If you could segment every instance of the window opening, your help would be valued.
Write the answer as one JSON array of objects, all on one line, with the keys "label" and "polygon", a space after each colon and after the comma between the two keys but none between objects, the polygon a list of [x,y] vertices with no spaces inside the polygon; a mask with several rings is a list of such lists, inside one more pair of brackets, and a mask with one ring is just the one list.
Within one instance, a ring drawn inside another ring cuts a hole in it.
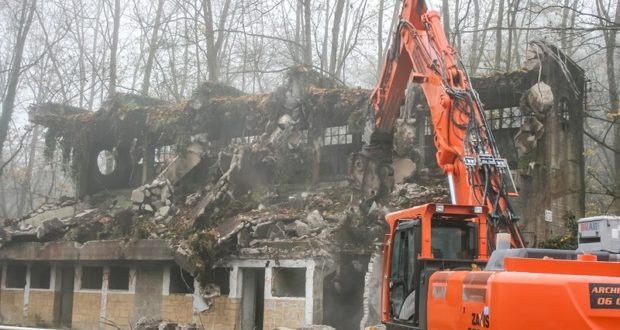
[{"label": "window opening", "polygon": [[519,128],[522,123],[522,116],[520,108],[516,107],[509,108],[505,108],[485,110],[488,123],[493,130],[503,129],[510,128]]},{"label": "window opening", "polygon": [[433,256],[438,259],[451,259],[455,260],[472,259],[475,257],[475,232],[473,226],[450,226],[434,224],[431,234],[431,243]]},{"label": "window opening", "polygon": [[194,292],[194,278],[191,274],[179,267],[180,266],[175,265],[170,267],[169,294],[189,294]]},{"label": "window opening", "polygon": [[353,135],[348,132],[348,126],[344,126],[330,127],[326,128],[324,135],[324,145],[327,146],[332,145],[336,145],[353,144]]},{"label": "window opening", "polygon": [[125,291],[129,290],[129,274],[130,272],[129,267],[110,267],[110,271],[109,275],[108,284],[110,290],[125,290]]},{"label": "window opening", "polygon": [[170,163],[176,156],[176,151],[173,146],[169,145],[167,146],[163,146],[159,148],[156,148],[154,154],[155,154],[155,158],[154,159],[155,165],[164,166]]},{"label": "window opening", "polygon": [[254,136],[249,136],[233,137],[231,141],[232,144],[251,144],[257,141],[259,137],[258,135],[252,135]]},{"label": "window opening", "polygon": [[306,275],[306,268],[281,268],[273,268],[272,277],[272,296],[277,297],[305,297]]},{"label": "window opening", "polygon": [[6,288],[18,288],[22,289],[25,288],[26,283],[27,269],[27,265],[15,264],[11,265],[7,265],[6,280]]},{"label": "window opening", "polygon": [[30,283],[30,287],[36,289],[50,289],[51,269],[51,265],[43,263],[41,264],[34,264],[31,266]]},{"label": "window opening", "polygon": [[113,173],[115,169],[115,159],[114,155],[111,151],[107,150],[101,150],[97,157],[97,165],[99,170],[102,175],[108,175]]},{"label": "window opening", "polygon": [[103,274],[103,267],[97,266],[83,266],[81,272],[81,289],[98,290],[102,290]]},{"label": "window opening", "polygon": [[229,289],[230,285],[229,281],[230,279],[229,272],[229,268],[223,268],[219,267],[215,268],[209,270],[206,274],[206,282],[214,284],[218,286],[220,291],[220,295],[229,295]]}]

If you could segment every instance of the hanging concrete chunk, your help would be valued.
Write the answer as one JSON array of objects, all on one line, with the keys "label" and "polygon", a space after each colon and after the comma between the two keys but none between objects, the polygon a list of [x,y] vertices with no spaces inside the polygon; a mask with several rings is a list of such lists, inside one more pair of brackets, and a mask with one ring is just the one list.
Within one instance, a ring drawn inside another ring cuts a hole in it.
[{"label": "hanging concrete chunk", "polygon": [[537,147],[538,142],[542,137],[544,133],[544,123],[547,113],[553,108],[554,97],[552,92],[550,86],[543,82],[539,82],[530,88],[522,97],[520,107],[524,117],[522,125],[519,130],[514,139],[518,155],[521,156],[533,150]]}]

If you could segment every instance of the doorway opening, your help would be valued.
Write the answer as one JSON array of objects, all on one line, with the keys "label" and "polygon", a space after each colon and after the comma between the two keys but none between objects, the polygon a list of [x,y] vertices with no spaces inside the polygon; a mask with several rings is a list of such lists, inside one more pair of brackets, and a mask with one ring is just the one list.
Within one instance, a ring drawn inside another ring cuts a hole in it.
[{"label": "doorway opening", "polygon": [[59,267],[61,279],[60,284],[60,300],[59,307],[57,310],[57,314],[55,319],[57,320],[59,326],[63,328],[71,328],[72,320],[73,297],[74,289],[74,285],[75,267]]},{"label": "doorway opening", "polygon": [[242,330],[263,330],[264,303],[264,294],[265,272],[264,268],[242,268],[242,299],[241,303],[242,323]]}]

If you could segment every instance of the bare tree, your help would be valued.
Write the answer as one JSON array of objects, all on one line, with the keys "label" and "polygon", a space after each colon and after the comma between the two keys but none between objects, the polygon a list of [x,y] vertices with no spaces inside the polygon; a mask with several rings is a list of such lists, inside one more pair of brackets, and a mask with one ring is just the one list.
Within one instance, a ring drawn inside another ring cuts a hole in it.
[{"label": "bare tree", "polygon": [[[615,171],[614,194],[614,201],[612,208],[616,214],[620,214],[620,100],[616,74],[616,45],[617,28],[603,31],[604,36],[608,87],[608,91],[610,111],[609,114],[614,120],[614,131],[613,148],[615,149],[614,156]],[[607,22],[613,22],[616,26],[620,26],[620,1],[616,1],[616,9],[615,14],[612,18],[610,13],[606,11],[602,0],[597,0],[597,8],[601,17],[604,17]]]},{"label": "bare tree", "polygon": [[495,54],[494,69],[499,70],[501,65],[502,55],[502,40],[503,24],[504,10],[505,0],[499,0],[497,19],[496,33],[495,48]]},{"label": "bare tree", "polygon": [[109,83],[108,96],[111,97],[115,94],[116,90],[117,80],[117,62],[118,44],[119,38],[120,16],[120,0],[115,0],[114,4],[113,13],[113,23],[112,44],[110,50],[110,74]]},{"label": "bare tree", "polygon": [[211,81],[220,81],[219,70],[221,49],[225,36],[225,27],[228,17],[231,1],[232,0],[224,0],[222,12],[221,11],[218,24],[215,28],[214,21],[213,8],[211,0],[203,0],[202,3],[203,15],[205,27],[205,31],[204,35],[206,40],[207,50],[207,55],[208,79]]},{"label": "bare tree", "polygon": [[336,67],[338,58],[339,40],[341,21],[343,14],[345,0],[336,0],[335,10],[334,17],[334,21],[332,27],[332,39],[331,46],[329,67],[329,71],[332,75],[336,75]]},{"label": "bare tree", "polygon": [[141,93],[144,95],[148,95],[150,84],[151,74],[155,57],[157,51],[158,45],[158,36],[160,28],[162,15],[163,12],[164,0],[158,0],[155,21],[153,27],[153,31],[149,43],[148,56],[144,71],[144,77],[142,85],[142,89]]},{"label": "bare tree", "polygon": [[311,4],[311,0],[303,0],[303,8],[304,16],[303,14],[304,26],[304,43],[303,60],[303,64],[307,66],[312,66],[312,37]]},{"label": "bare tree", "polygon": [[18,83],[21,73],[21,66],[24,49],[33,18],[36,8],[36,0],[29,1],[24,0],[21,9],[19,16],[19,21],[16,41],[13,54],[13,60],[10,71],[8,81],[6,92],[3,96],[2,107],[2,112],[0,116],[0,160],[2,160],[2,150],[8,134],[9,126],[13,114]]},{"label": "bare tree", "polygon": [[442,17],[444,32],[449,39],[450,35],[450,15],[449,0],[442,0],[442,10],[441,8],[442,13]]}]

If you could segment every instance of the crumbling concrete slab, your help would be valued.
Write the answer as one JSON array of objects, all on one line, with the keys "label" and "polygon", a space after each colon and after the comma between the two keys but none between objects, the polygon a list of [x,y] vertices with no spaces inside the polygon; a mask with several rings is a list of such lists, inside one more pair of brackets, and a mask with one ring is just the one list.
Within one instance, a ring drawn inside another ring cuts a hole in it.
[{"label": "crumbling concrete slab", "polygon": [[27,219],[22,222],[23,226],[29,226],[36,227],[41,226],[44,221],[54,219],[63,219],[72,217],[76,212],[75,206],[67,206],[58,209],[48,210],[42,210],[42,212],[32,217]]},{"label": "crumbling concrete slab", "polygon": [[47,243],[29,242],[17,243],[13,243],[0,249],[0,260],[48,261],[99,261],[122,260],[149,261],[171,261],[175,259],[174,252],[165,240],[152,240],[139,240],[131,242],[125,242],[121,240],[101,241],[91,241],[81,244],[74,242],[59,241]]},{"label": "crumbling concrete slab", "polygon": [[173,161],[164,169],[160,175],[164,177],[173,185],[174,185],[197,165],[200,163],[205,152],[203,145],[207,140],[201,140],[203,141],[191,143],[183,152],[179,153]]}]

